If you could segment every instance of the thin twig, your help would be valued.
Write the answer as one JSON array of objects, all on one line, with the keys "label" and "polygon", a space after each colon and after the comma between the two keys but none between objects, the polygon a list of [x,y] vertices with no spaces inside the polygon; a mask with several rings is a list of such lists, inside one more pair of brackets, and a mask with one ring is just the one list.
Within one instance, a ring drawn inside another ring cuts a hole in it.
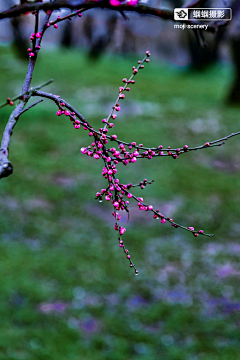
[{"label": "thin twig", "polygon": [[41,102],[43,102],[43,99],[41,99],[33,103],[24,109],[23,110],[18,116],[19,117],[20,116],[25,112],[29,110],[33,107],[40,103]]},{"label": "thin twig", "polygon": [[38,90],[48,85],[54,81],[55,80],[51,79],[50,80],[30,89],[30,90],[23,92],[25,93],[20,94],[0,105],[0,109],[5,106],[9,104],[9,101],[14,101],[20,99],[22,99],[23,100],[25,95],[27,95],[31,92],[35,92],[33,91]]}]

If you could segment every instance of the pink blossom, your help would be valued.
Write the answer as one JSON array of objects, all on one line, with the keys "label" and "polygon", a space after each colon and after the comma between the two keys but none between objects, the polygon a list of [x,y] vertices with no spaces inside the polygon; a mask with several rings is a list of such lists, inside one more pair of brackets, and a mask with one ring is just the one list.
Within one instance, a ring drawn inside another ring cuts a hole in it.
[{"label": "pink blossom", "polygon": [[121,227],[120,228],[119,232],[121,236],[122,235],[125,233],[126,229]]},{"label": "pink blossom", "polygon": [[121,3],[117,0],[111,0],[109,1],[111,6],[119,6],[120,4]]}]

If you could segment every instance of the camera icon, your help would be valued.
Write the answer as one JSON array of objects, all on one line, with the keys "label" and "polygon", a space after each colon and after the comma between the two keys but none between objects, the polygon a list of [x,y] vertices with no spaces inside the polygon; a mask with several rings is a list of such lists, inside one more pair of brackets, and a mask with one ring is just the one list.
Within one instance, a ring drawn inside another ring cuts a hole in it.
[{"label": "camera icon", "polygon": [[174,10],[174,20],[178,20],[179,21],[184,20],[188,20],[188,9],[176,8]]}]

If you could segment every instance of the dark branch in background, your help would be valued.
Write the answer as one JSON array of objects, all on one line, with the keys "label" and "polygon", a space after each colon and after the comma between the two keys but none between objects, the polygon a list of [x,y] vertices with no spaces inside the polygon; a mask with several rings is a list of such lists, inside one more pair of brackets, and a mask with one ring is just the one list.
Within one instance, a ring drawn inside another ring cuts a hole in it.
[{"label": "dark branch in background", "polygon": [[[71,10],[80,9],[82,12],[93,8],[104,8],[118,11],[124,14],[124,12],[135,12],[141,15],[150,15],[161,18],[161,19],[174,21],[174,14],[172,10],[162,9],[157,9],[144,5],[131,6],[123,4],[116,6],[111,6],[108,0],[91,1],[75,0],[56,0],[52,2],[39,2],[31,4],[29,3],[24,3],[23,5],[15,6],[11,8],[0,13],[0,19],[15,17],[28,12],[41,10],[48,11],[59,10],[63,8],[67,8]],[[225,25],[226,22],[219,23],[219,26],[215,22],[207,24],[209,25],[206,31],[213,33],[217,31],[218,27]],[[196,7],[202,5],[206,0],[200,0],[184,7]],[[200,22],[192,20],[183,20],[182,23],[191,24],[200,24]]]}]

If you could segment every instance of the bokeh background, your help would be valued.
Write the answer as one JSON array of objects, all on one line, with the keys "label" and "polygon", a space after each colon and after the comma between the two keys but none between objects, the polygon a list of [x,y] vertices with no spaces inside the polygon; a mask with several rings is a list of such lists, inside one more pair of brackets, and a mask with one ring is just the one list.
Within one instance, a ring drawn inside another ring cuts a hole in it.
[{"label": "bokeh background", "polygon": [[[81,154],[79,149],[91,143],[83,129],[77,130],[64,118],[56,116],[56,107],[48,99],[20,117],[12,136],[10,156],[14,169],[13,175],[0,181],[0,359],[49,360],[123,360],[225,360],[240,359],[240,241],[240,148],[238,136],[228,140],[224,146],[185,154],[176,160],[171,158],[143,159],[128,167],[119,166],[119,176],[122,182],[137,183],[145,178],[156,181],[142,190],[136,189],[135,194],[179,223],[216,234],[214,238],[202,237],[195,238],[189,233],[154,220],[150,213],[141,212],[133,202],[130,208],[130,219],[123,217],[122,226],[128,228],[123,239],[140,274],[136,277],[118,244],[110,203],[94,201],[96,192],[107,185],[101,175],[102,163]],[[60,95],[77,108],[91,124],[99,128],[102,120],[109,112],[117,96],[122,77],[130,76],[132,68],[148,49],[152,52],[151,62],[137,75],[135,84],[124,100],[114,130],[120,139],[142,143],[147,146],[181,147],[186,144],[196,146],[225,136],[240,130],[239,109],[239,30],[235,19],[217,36],[206,36],[210,48],[202,51],[187,30],[172,30],[174,24],[146,17],[130,16],[130,22],[108,11],[92,11],[66,24],[61,23],[58,30],[50,29],[42,45],[32,82],[34,86],[53,78],[55,82],[48,87],[49,91]],[[29,46],[28,37],[32,31],[32,20],[30,15],[11,22],[7,20],[0,22],[0,103],[20,93],[27,67],[26,50]],[[0,109],[0,126],[1,134],[12,110],[11,106]],[[182,4],[165,2],[166,7],[171,8]],[[213,6],[223,6],[218,1]]]}]

